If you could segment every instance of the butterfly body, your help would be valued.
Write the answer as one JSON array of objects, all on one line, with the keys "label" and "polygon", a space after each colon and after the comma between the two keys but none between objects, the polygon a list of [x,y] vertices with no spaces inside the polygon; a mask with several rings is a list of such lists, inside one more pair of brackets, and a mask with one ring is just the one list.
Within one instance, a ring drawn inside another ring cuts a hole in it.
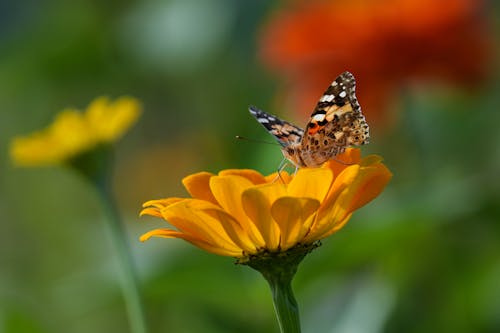
[{"label": "butterfly body", "polygon": [[355,95],[355,78],[350,72],[344,72],[336,78],[321,97],[312,114],[305,130],[254,107],[250,107],[250,113],[275,137],[282,147],[282,154],[297,167],[317,167],[344,151],[347,146],[368,144],[369,138],[369,128],[361,111],[360,106]]}]

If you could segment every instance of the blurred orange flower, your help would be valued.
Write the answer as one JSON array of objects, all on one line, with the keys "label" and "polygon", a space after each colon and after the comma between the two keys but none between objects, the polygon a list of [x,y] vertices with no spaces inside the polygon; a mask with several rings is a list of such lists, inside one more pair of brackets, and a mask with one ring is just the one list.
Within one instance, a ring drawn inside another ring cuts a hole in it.
[{"label": "blurred orange flower", "polygon": [[359,100],[369,121],[385,120],[383,116],[389,97],[403,84],[414,79],[443,79],[462,84],[476,83],[487,74],[487,64],[492,39],[488,32],[487,21],[483,14],[484,0],[450,0],[443,2],[428,0],[394,0],[384,1],[370,0],[306,1],[300,0],[289,3],[270,17],[268,24],[263,29],[260,44],[261,59],[272,69],[286,77],[288,105],[291,109],[309,114],[323,91],[334,77],[345,70],[352,71],[358,80]]},{"label": "blurred orange flower", "polygon": [[197,173],[184,178],[183,183],[192,198],[170,198],[147,201],[140,215],[149,215],[165,219],[173,227],[152,230],[141,237],[142,242],[154,236],[158,237],[183,239],[206,251],[220,255],[241,258],[268,252],[282,252],[300,245],[307,245],[329,236],[342,228],[350,218],[353,212],[377,197],[385,187],[392,175],[382,162],[380,156],[372,155],[362,158],[359,149],[350,148],[343,154],[338,156],[339,161],[332,160],[326,163],[320,168],[300,168],[294,176],[290,176],[285,172],[281,172],[279,178],[276,173],[265,177],[254,170],[225,170],[216,175],[206,172]]}]

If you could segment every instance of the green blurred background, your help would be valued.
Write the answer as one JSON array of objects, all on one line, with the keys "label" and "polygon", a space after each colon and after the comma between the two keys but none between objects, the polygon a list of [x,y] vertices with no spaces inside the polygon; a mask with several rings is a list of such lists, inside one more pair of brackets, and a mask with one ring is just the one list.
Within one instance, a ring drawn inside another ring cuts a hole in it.
[{"label": "green blurred background", "polygon": [[[117,144],[114,186],[140,276],[150,332],[278,332],[270,295],[264,279],[247,267],[234,265],[234,260],[205,253],[179,240],[154,239],[142,244],[137,239],[142,233],[162,225],[161,220],[137,216],[143,202],[156,198],[186,195],[181,185],[181,177],[202,170],[215,172],[228,168],[254,168],[266,174],[275,171],[282,158],[276,146],[234,140],[235,134],[257,139],[271,139],[246,111],[251,103],[301,124],[307,116],[280,109],[275,97],[283,89],[281,76],[267,69],[257,55],[263,26],[287,1],[176,0],[154,1],[0,1],[0,332],[128,332],[127,318],[118,282],[118,269],[100,204],[92,188],[69,170],[58,168],[23,169],[13,167],[7,154],[10,138],[45,127],[64,106],[85,107],[97,95],[131,95],[143,101],[144,112],[138,124]],[[425,80],[394,94],[387,126],[372,127],[372,141],[362,152],[382,154],[394,177],[384,194],[358,212],[343,230],[328,239],[302,263],[294,283],[304,332],[500,332],[500,82],[497,40],[492,48],[486,76],[474,90],[441,85],[427,90]],[[498,29],[498,3],[490,2],[482,20],[489,20],[494,37]],[[371,88],[358,76],[358,91]]]}]

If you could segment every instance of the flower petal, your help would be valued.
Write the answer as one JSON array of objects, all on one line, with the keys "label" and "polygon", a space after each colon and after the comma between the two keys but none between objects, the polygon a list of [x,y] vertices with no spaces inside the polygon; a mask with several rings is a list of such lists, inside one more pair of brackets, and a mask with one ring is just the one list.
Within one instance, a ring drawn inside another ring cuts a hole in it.
[{"label": "flower petal", "polygon": [[230,215],[220,209],[208,209],[204,211],[209,214],[215,218],[220,222],[230,239],[242,249],[245,254],[252,254],[257,253],[259,249],[263,248],[263,244],[259,244],[252,240],[245,230],[243,230],[237,221]]},{"label": "flower petal", "polygon": [[[228,235],[225,230],[226,226],[222,225],[221,221],[203,211],[207,209],[221,209],[210,203],[201,200],[193,199],[187,199],[171,205],[162,210],[162,217],[181,232],[192,236],[214,246],[219,246],[225,249],[232,249],[239,248]],[[237,224],[230,227],[238,228]]]},{"label": "flower petal", "polygon": [[210,178],[210,188],[215,198],[220,206],[239,221],[244,221],[246,217],[241,201],[241,196],[244,190],[254,185],[247,179],[239,176],[231,175],[226,176],[214,176]]},{"label": "flower petal", "polygon": [[332,170],[325,168],[304,168],[299,170],[288,186],[288,195],[296,197],[306,197],[313,198],[321,202],[325,197],[329,190],[333,177]]},{"label": "flower petal", "polygon": [[322,204],[322,210],[331,210],[336,203],[336,201],[341,192],[348,187],[354,182],[360,171],[360,165],[352,165],[345,168],[334,180],[331,187]]},{"label": "flower petal", "polygon": [[311,232],[305,238],[312,239],[320,239],[316,237],[325,237],[340,229],[349,219],[353,211],[361,207],[372,200],[381,193],[383,189],[390,179],[392,175],[384,165],[379,163],[373,166],[365,167],[360,167],[357,165],[350,166],[343,171],[335,181],[334,186],[334,193],[331,193],[318,213],[317,219]]},{"label": "flower petal", "polygon": [[143,242],[153,237],[172,238],[178,238],[187,241],[197,247],[206,251],[219,255],[225,256],[238,257],[242,255],[241,249],[224,249],[219,246],[215,246],[195,237],[191,235],[185,234],[181,232],[170,229],[163,228],[165,229],[156,229],[148,232],[144,234],[140,237],[140,241]]},{"label": "flower petal", "polygon": [[353,213],[349,213],[343,220],[338,221],[337,220],[335,224],[333,224],[331,228],[327,229],[324,230],[324,233],[320,234],[316,234],[315,239],[319,239],[317,240],[323,239],[331,235],[344,227],[344,226],[350,219]]},{"label": "flower petal", "polygon": [[217,204],[217,201],[213,195],[210,188],[209,181],[210,183],[210,178],[214,176],[212,173],[206,172],[200,172],[188,176],[183,178],[182,182],[184,186],[190,195],[194,198],[208,201]]},{"label": "flower petal", "polygon": [[362,166],[367,166],[379,164],[383,161],[383,158],[381,156],[377,155],[369,155],[367,156],[361,160],[359,164]]},{"label": "flower petal", "polygon": [[42,133],[34,133],[29,136],[21,137],[15,137],[11,143],[10,148],[10,156],[15,165],[20,166],[31,167],[51,165],[55,165],[59,164],[67,158],[66,152],[59,149],[54,149],[54,140],[51,139],[48,134]]},{"label": "flower petal", "polygon": [[247,189],[242,195],[242,202],[245,213],[250,219],[257,230],[259,235],[263,240],[263,246],[270,250],[277,250],[280,244],[280,231],[278,226],[271,216],[271,206],[275,200],[284,195],[286,195],[286,189],[284,185],[279,183],[273,183]]},{"label": "flower petal", "polygon": [[144,208],[152,206],[160,209],[169,206],[169,205],[182,200],[186,200],[184,198],[172,197],[169,198],[157,199],[146,201],[143,205]]},{"label": "flower petal", "polygon": [[137,120],[141,112],[141,106],[138,100],[134,98],[126,96],[121,97],[112,102],[105,96],[94,99],[88,107],[85,114],[86,120],[89,125],[89,129],[94,132],[92,134],[102,142],[113,142],[120,138]]},{"label": "flower petal", "polygon": [[367,167],[362,167],[359,176],[351,186],[353,196],[351,200],[350,205],[347,211],[355,211],[371,201],[379,195],[392,177],[392,173],[388,170],[386,166],[382,164],[376,164],[378,165]]},{"label": "flower petal", "polygon": [[248,179],[240,176],[232,175],[228,175],[224,176],[213,176],[210,180],[210,187],[214,196],[221,207],[238,221],[249,236],[258,246],[264,243],[259,231],[256,228],[254,224],[250,222],[242,206],[242,193],[247,189],[254,186]]},{"label": "flower petal", "polygon": [[98,139],[91,134],[88,123],[86,123],[84,116],[77,109],[66,109],[59,113],[58,113],[54,121],[49,128],[47,134],[54,145],[53,149],[57,149],[64,152],[64,158],[66,159],[89,149],[97,143]]},{"label": "flower petal", "polygon": [[360,164],[361,159],[361,150],[358,148],[353,148],[347,147],[345,152],[341,154],[336,156],[335,158],[330,160],[323,165],[323,167],[332,170],[334,177],[337,177],[343,170],[352,165]]},{"label": "flower petal", "polygon": [[159,199],[151,200],[148,201],[143,204],[144,209],[140,212],[139,216],[148,215],[150,215],[156,217],[162,217],[162,215],[161,210],[169,205],[185,199],[181,198],[172,197],[172,198]]},{"label": "flower petal", "polygon": [[161,218],[162,216],[161,209],[154,207],[150,207],[142,209],[139,215],[140,217],[144,215],[148,215]]},{"label": "flower petal", "polygon": [[265,180],[268,184],[269,183],[279,182],[283,184],[289,184],[292,179],[292,176],[287,172],[283,170],[281,171],[272,173],[272,174],[265,176]]},{"label": "flower petal", "polygon": [[[224,244],[226,241],[234,244],[247,253],[252,253],[256,252],[256,247],[255,242],[250,239],[248,234],[242,227],[240,223],[218,206],[205,201],[194,199],[186,199],[181,205],[170,207],[162,211],[163,217],[179,229],[192,234],[199,234],[200,232],[206,235],[200,238],[207,240],[209,238],[219,243],[227,248],[229,246]],[[187,220],[178,219],[176,219],[181,217]]]},{"label": "flower petal", "polygon": [[251,169],[226,169],[228,170],[223,170],[219,172],[219,176],[234,175],[243,177],[247,179],[251,182],[256,185],[261,184],[266,182],[266,180],[263,175],[255,170]]},{"label": "flower petal", "polygon": [[332,185],[317,214],[316,219],[311,227],[310,231],[305,238],[308,242],[312,242],[318,240],[319,235],[326,233],[329,229],[333,228],[338,221],[336,218],[338,216],[340,208],[338,204],[338,199],[341,194],[349,188],[349,187],[355,180],[358,175],[360,169],[359,165],[352,165],[345,168],[334,180]]},{"label": "flower petal", "polygon": [[282,197],[274,202],[271,208],[271,212],[272,216],[279,226],[281,233],[281,250],[285,250],[295,245],[301,241],[304,236],[309,230],[310,225],[313,220],[312,216],[320,206],[320,202],[318,200],[310,198]]}]

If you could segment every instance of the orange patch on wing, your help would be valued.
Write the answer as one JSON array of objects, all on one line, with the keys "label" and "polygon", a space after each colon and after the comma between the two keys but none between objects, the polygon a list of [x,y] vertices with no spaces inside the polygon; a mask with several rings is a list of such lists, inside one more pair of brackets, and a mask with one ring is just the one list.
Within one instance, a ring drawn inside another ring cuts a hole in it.
[{"label": "orange patch on wing", "polygon": [[312,127],[308,127],[308,134],[311,135],[312,135],[318,132],[322,127],[316,123],[310,123],[312,124],[308,126],[314,125]]}]

